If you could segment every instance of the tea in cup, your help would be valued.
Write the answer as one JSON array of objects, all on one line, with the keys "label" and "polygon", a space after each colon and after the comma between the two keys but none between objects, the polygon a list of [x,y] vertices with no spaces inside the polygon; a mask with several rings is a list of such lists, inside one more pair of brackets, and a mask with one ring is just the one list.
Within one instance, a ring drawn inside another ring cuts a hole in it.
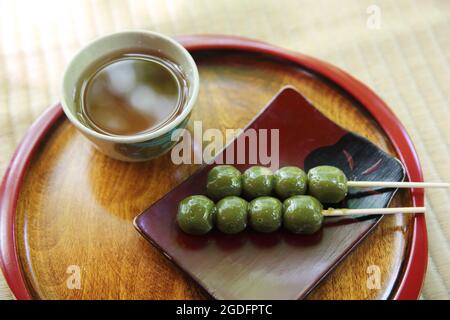
[{"label": "tea in cup", "polygon": [[199,76],[195,62],[187,50],[174,40],[157,33],[145,31],[127,31],[109,35],[96,40],[81,50],[72,60],[65,72],[62,88],[62,103],[63,109],[68,118],[100,151],[113,158],[125,161],[144,161],[157,157],[170,150],[176,143],[176,137],[171,136],[175,130],[185,127],[197,97],[199,88]]}]

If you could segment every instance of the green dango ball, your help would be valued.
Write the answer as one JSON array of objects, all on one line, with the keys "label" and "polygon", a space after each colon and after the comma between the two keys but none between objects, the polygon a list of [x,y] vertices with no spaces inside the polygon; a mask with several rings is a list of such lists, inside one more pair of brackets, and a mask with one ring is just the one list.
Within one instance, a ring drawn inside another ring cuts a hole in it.
[{"label": "green dango ball", "polygon": [[202,235],[208,233],[213,227],[214,223],[215,207],[214,202],[205,196],[201,195],[193,195],[182,200],[179,204],[176,220],[180,228],[186,233],[194,235]]},{"label": "green dango ball", "polygon": [[252,166],[246,170],[242,176],[242,185],[243,191],[245,196],[251,199],[262,196],[268,196],[272,193],[274,185],[274,179],[273,172],[268,168],[260,166]]},{"label": "green dango ball", "polygon": [[285,200],[283,204],[283,224],[286,229],[295,234],[312,234],[318,231],[322,227],[323,219],[322,210],[323,208],[321,203],[314,197],[305,195],[291,197]]},{"label": "green dango ball", "polygon": [[207,181],[207,195],[212,199],[217,201],[225,197],[230,196],[240,196],[242,189],[241,176],[241,172],[233,166],[229,165],[218,165],[211,169],[208,174]]},{"label": "green dango ball", "polygon": [[279,169],[275,172],[274,177],[274,189],[276,193],[280,198],[285,199],[292,196],[297,195],[303,195],[306,193],[307,185],[307,176],[305,172],[301,169],[297,167],[291,166],[287,166]]},{"label": "green dango ball", "polygon": [[307,177],[308,179],[308,193],[316,198],[321,202],[331,204],[338,203],[346,197],[348,190],[347,183],[347,179],[343,171],[336,167],[324,165],[325,166],[318,166],[309,170]]},{"label": "green dango ball", "polygon": [[228,234],[234,234],[238,233],[242,231],[246,228],[247,224],[247,218],[248,202],[240,197],[234,196],[228,196],[219,201],[216,206],[216,224],[218,229],[222,232]]},{"label": "green dango ball", "polygon": [[263,196],[265,197],[259,197],[250,202],[248,211],[250,224],[252,228],[256,231],[261,232],[268,233],[276,231],[281,226],[282,222],[282,203],[277,199],[273,197]]}]

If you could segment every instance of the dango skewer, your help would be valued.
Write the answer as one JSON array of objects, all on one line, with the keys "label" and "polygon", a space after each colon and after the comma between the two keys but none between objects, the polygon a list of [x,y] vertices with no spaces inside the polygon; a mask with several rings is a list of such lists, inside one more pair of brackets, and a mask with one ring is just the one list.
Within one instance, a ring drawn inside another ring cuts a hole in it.
[{"label": "dango skewer", "polygon": [[329,209],[323,210],[322,204],[314,197],[307,195],[301,195],[289,197],[282,203],[279,199],[268,196],[258,197],[249,202],[237,196],[228,196],[222,199],[216,204],[208,198],[202,195],[192,195],[180,201],[176,219],[179,226],[185,233],[196,235],[206,234],[213,229],[214,224],[221,233],[234,234],[244,231],[248,223],[252,229],[258,232],[269,233],[276,231],[282,226],[289,231],[295,234],[311,234],[316,232],[322,227],[324,218],[329,217],[342,217],[356,215],[368,215],[410,213],[425,213],[425,207],[372,208],[362,209]]},{"label": "dango skewer", "polygon": [[315,167],[310,169],[307,174],[301,169],[297,167],[291,166],[282,167],[274,173],[268,168],[260,166],[254,166],[249,168],[241,174],[239,170],[229,165],[221,165],[213,168],[208,174],[207,189],[207,193],[212,199],[217,201],[226,196],[238,196],[242,193],[248,199],[253,199],[259,196],[268,196],[274,193],[281,199],[285,199],[293,195],[301,195],[307,193],[317,198],[320,202],[328,204],[335,204],[340,202],[347,196],[349,188],[446,188],[450,187],[450,183],[440,182],[408,182],[386,181],[349,181],[344,172],[336,167],[325,165]]}]

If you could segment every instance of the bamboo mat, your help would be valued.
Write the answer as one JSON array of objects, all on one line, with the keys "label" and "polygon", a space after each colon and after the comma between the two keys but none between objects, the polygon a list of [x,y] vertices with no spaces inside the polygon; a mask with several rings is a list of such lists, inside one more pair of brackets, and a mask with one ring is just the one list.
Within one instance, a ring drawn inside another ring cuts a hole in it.
[{"label": "bamboo mat", "polygon": [[[411,136],[419,153],[426,179],[430,181],[450,181],[449,149],[450,135],[450,1],[385,1],[365,0],[325,1],[199,0],[161,1],[117,0],[33,1],[11,0],[0,0],[0,172],[4,172],[8,162],[21,138],[34,119],[50,104],[58,100],[58,90],[63,70],[71,55],[85,43],[99,35],[128,28],[144,28],[172,35],[203,33],[231,34],[255,38],[311,55],[330,62],[349,72],[375,90],[387,103],[401,120]],[[424,299],[450,299],[450,215],[448,211],[449,190],[429,190],[426,195],[430,255],[426,280],[422,294]],[[380,9],[379,29],[371,28],[373,20],[367,11],[373,3]],[[0,299],[13,298],[0,274]]]}]

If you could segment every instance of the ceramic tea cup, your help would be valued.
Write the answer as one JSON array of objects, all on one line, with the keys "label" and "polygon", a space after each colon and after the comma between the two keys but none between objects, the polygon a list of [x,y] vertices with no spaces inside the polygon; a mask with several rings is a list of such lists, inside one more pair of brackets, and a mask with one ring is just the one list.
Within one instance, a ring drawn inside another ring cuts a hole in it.
[{"label": "ceramic tea cup", "polygon": [[[198,95],[199,87],[199,76],[197,67],[192,57],[186,49],[173,39],[158,33],[141,30],[134,30],[115,33],[100,38],[93,41],[76,54],[65,71],[61,91],[61,101],[63,109],[67,117],[74,126],[93,143],[98,150],[110,157],[124,161],[146,161],[157,157],[169,151],[176,143],[175,130],[186,126]],[[108,57],[118,51],[124,51],[137,54],[144,52],[156,52],[158,56],[168,60],[177,66],[186,80],[185,98],[176,115],[168,122],[154,130],[132,135],[112,135],[96,130],[87,124],[80,115],[80,102],[83,98],[79,86],[90,67],[95,62]]]}]

